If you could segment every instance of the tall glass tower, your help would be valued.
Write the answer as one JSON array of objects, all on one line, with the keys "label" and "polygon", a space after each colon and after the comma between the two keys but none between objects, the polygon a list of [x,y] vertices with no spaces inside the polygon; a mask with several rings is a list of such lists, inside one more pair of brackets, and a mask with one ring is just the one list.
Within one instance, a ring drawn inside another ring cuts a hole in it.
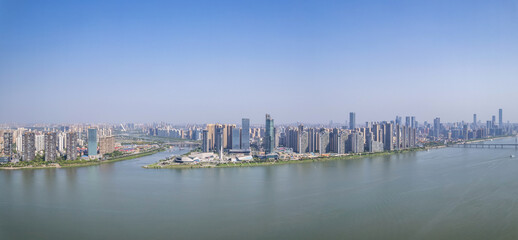
[{"label": "tall glass tower", "polygon": [[499,128],[502,128],[503,126],[503,110],[501,109],[499,109]]},{"label": "tall glass tower", "polygon": [[249,150],[250,148],[250,120],[247,118],[243,118],[242,121],[241,141],[241,149],[245,150]]},{"label": "tall glass tower", "polygon": [[97,129],[91,128],[89,129],[88,130],[88,155],[90,156],[97,155],[97,147],[98,143],[97,134]]},{"label": "tall glass tower", "polygon": [[350,112],[349,127],[351,130],[356,128],[356,123],[355,112]]},{"label": "tall glass tower", "polygon": [[270,116],[269,114],[266,114],[266,120],[265,124],[266,128],[265,135],[265,152],[268,153],[272,153],[274,149],[275,143],[275,138],[274,140],[275,135],[274,128],[274,121]]}]

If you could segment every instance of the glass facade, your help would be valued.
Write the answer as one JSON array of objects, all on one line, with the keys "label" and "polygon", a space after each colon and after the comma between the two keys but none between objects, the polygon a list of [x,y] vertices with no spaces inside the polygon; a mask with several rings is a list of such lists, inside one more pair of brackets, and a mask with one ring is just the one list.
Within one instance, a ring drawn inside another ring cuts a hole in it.
[{"label": "glass facade", "polygon": [[97,148],[98,142],[97,133],[97,129],[88,129],[88,155],[90,156],[97,155]]},{"label": "glass facade", "polygon": [[274,138],[275,134],[274,127],[274,121],[270,116],[269,114],[266,114],[266,120],[265,127],[266,125],[265,138],[265,152],[268,153],[272,153],[274,149],[275,143]]},{"label": "glass facade", "polygon": [[349,129],[351,129],[351,130],[356,128],[356,119],[355,114],[354,112],[350,112]]},{"label": "glass facade", "polygon": [[237,150],[235,149],[240,149],[240,129],[238,128],[233,128],[232,131],[232,149]]},{"label": "glass facade", "polygon": [[242,121],[241,141],[241,149],[245,150],[249,150],[250,148],[250,120],[247,118],[243,118]]}]

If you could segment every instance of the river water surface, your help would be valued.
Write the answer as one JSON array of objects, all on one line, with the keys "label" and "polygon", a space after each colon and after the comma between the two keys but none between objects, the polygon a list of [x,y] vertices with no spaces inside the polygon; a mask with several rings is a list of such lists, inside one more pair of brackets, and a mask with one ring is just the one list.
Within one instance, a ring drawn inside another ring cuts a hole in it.
[{"label": "river water surface", "polygon": [[[472,239],[518,239],[518,158],[509,157],[518,153],[514,148],[502,149],[477,149],[445,148],[440,149],[361,159],[258,167],[203,169],[143,169],[142,166],[164,158],[174,152],[163,152],[141,158],[96,166],[77,168],[0,171],[0,239],[198,239],[202,238],[221,239]],[[489,143],[514,142],[513,138],[497,140]]]}]

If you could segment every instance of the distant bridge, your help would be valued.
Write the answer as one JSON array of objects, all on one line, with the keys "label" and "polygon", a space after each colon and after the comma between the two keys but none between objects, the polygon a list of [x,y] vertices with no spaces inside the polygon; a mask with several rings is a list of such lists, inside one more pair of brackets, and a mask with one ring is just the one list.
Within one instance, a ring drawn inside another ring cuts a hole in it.
[{"label": "distant bridge", "polygon": [[502,143],[504,144],[496,143],[489,143],[491,144],[483,143],[465,143],[461,144],[458,144],[448,145],[448,147],[465,148],[495,148],[513,147],[516,149],[518,149],[518,143]]}]

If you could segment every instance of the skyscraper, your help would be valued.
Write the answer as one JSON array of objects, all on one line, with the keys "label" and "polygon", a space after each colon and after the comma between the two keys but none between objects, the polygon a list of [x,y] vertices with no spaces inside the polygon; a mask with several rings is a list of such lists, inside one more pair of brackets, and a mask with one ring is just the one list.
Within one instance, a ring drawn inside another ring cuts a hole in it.
[{"label": "skyscraper", "polygon": [[440,134],[441,126],[440,121],[440,117],[439,119],[438,117],[434,119],[434,136],[438,138]]},{"label": "skyscraper", "polygon": [[406,116],[406,121],[405,126],[407,127],[411,127],[411,120],[410,116]]},{"label": "skyscraper", "polygon": [[402,121],[402,117],[398,116],[396,116],[395,123],[396,124],[401,124]]},{"label": "skyscraper", "polygon": [[233,150],[240,149],[240,129],[236,127],[232,128],[232,146],[231,146]]},{"label": "skyscraper", "polygon": [[234,128],[236,128],[237,127],[233,124],[224,124],[223,127],[223,148],[226,149],[232,149],[232,132]]},{"label": "skyscraper", "polygon": [[224,147],[223,145],[224,131],[224,127],[222,126],[217,126],[216,129],[214,141],[214,148],[218,153],[221,152]]},{"label": "skyscraper", "polygon": [[477,114],[473,114],[473,125],[476,126],[477,124]]},{"label": "skyscraper", "polygon": [[242,121],[241,140],[241,149],[245,150],[249,150],[250,148],[250,120],[247,118],[243,118]]},{"label": "skyscraper", "polygon": [[356,123],[355,112],[350,112],[349,127],[352,130],[356,128]]},{"label": "skyscraper", "polygon": [[207,140],[209,148],[206,150],[209,151],[213,150],[215,149],[214,144],[215,144],[215,140],[216,124],[207,124],[206,129],[208,131],[207,136]]},{"label": "skyscraper", "polygon": [[501,109],[499,109],[499,128],[502,128],[503,126],[503,110]]},{"label": "skyscraper", "polygon": [[48,132],[46,133],[45,134],[44,141],[45,157],[45,161],[55,161],[57,156],[57,136],[56,132]]},{"label": "skyscraper", "polygon": [[384,150],[388,151],[392,151],[394,149],[393,142],[393,124],[391,123],[386,123],[382,126],[384,127],[383,131],[384,139]]},{"label": "skyscraper", "polygon": [[266,114],[265,130],[265,136],[264,140],[265,150],[266,153],[272,153],[274,149],[275,144],[274,140],[275,134],[274,125],[274,121],[270,116],[269,114]]},{"label": "skyscraper", "polygon": [[23,132],[22,143],[22,160],[25,161],[30,161],[34,160],[35,156],[35,150],[36,152],[35,145],[35,133],[33,132],[25,132],[24,134]]},{"label": "skyscraper", "polygon": [[77,136],[76,132],[68,132],[66,135],[66,156],[67,160],[75,160],[77,157]]},{"label": "skyscraper", "polygon": [[315,131],[317,130],[313,128],[309,128],[308,131],[308,152],[316,152],[318,149],[318,131]]},{"label": "skyscraper", "polygon": [[359,153],[364,152],[364,136],[357,132],[352,132],[348,137],[348,147],[349,147],[348,151],[354,153]]},{"label": "skyscraper", "polygon": [[322,154],[329,153],[330,149],[330,136],[329,132],[324,129],[320,129],[322,130],[319,133],[319,141],[318,150],[320,154]]},{"label": "skyscraper", "polygon": [[13,133],[11,132],[4,132],[3,137],[3,151],[6,156],[7,156],[9,162],[10,161],[12,160],[12,153]]},{"label": "skyscraper", "polygon": [[91,156],[97,155],[97,148],[98,142],[97,133],[97,129],[93,128],[89,128],[88,131],[88,155]]},{"label": "skyscraper", "polygon": [[208,152],[210,151],[209,142],[208,130],[203,130],[202,133],[202,152]]},{"label": "skyscraper", "polygon": [[36,152],[39,152],[45,150],[45,134],[35,134],[35,146]]}]

